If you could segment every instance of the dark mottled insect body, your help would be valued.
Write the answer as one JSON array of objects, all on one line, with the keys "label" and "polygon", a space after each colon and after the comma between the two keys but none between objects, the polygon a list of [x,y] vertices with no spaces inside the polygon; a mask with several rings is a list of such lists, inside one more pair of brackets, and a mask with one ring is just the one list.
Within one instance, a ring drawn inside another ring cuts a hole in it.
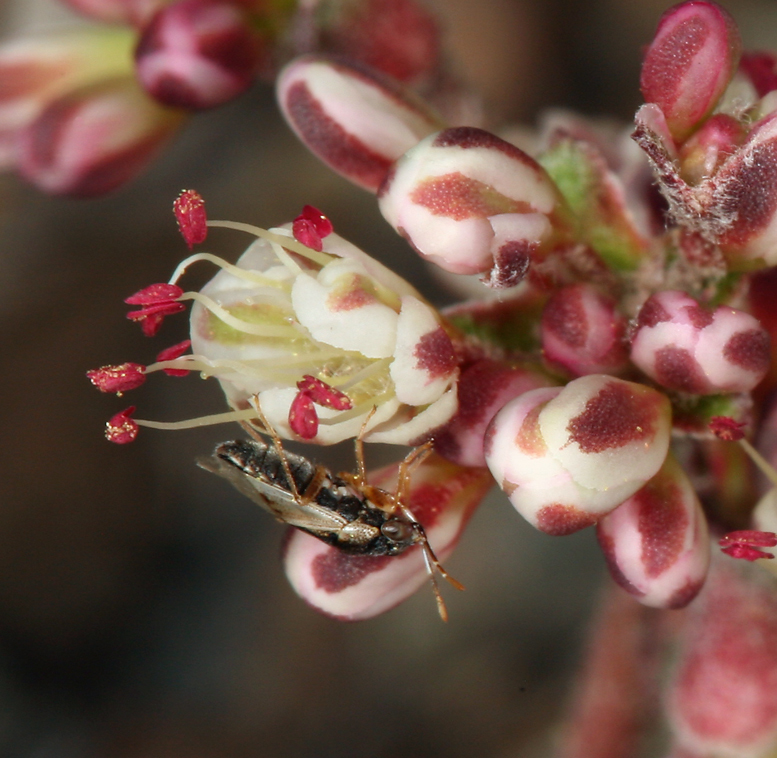
[{"label": "dark mottled insect body", "polygon": [[[386,491],[361,483],[355,475],[337,474],[301,456],[282,450],[271,444],[257,440],[224,442],[217,446],[212,456],[198,461],[200,466],[229,480],[237,489],[270,512],[279,520],[307,532],[329,544],[350,553],[375,556],[400,554],[412,545],[425,540],[422,526],[397,509],[394,496]],[[294,487],[290,486],[287,470],[293,479]]]}]

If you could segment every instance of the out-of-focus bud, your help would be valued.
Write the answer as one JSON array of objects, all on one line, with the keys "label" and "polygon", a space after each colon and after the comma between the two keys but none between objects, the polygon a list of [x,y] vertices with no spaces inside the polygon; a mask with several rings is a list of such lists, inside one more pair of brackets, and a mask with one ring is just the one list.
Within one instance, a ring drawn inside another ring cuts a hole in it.
[{"label": "out-of-focus bud", "polygon": [[681,173],[683,179],[691,185],[695,185],[713,176],[726,159],[733,154],[746,138],[746,130],[742,122],[727,114],[720,113],[713,116],[691,137],[683,145],[680,151]]},{"label": "out-of-focus bud", "polygon": [[80,89],[55,100],[19,136],[18,171],[29,181],[46,192],[84,197],[102,194],[117,188],[141,172],[179,125],[182,114],[161,107],[149,99],[129,77],[107,81]]},{"label": "out-of-focus bud", "polygon": [[590,375],[570,382],[565,388],[534,389],[507,404],[494,418],[486,434],[485,454],[490,470],[517,510],[538,529],[553,535],[566,535],[595,523],[635,493],[658,472],[667,454],[671,421],[671,410],[667,397],[645,386],[601,375]]},{"label": "out-of-focus bud", "polygon": [[0,90],[0,169],[13,167],[16,161],[17,138],[19,131],[30,124],[52,100],[71,90],[105,78],[131,73],[131,58],[132,34],[127,30],[89,29],[83,31],[44,36],[39,38],[14,41],[0,46],[0,81],[4,82]]},{"label": "out-of-focus bud", "polygon": [[751,314],[725,306],[709,311],[683,292],[668,290],[653,295],[646,301],[639,313],[631,350],[631,360],[646,374],[666,388],[694,394],[714,394],[726,392],[749,392],[764,378],[770,366],[770,339],[768,333]]},{"label": "out-of-focus bud", "polygon": [[397,163],[379,191],[379,207],[385,219],[423,256],[446,270],[460,274],[488,273],[485,281],[490,286],[500,288],[514,286],[523,278],[533,257],[538,256],[543,244],[550,241],[560,196],[553,182],[542,167],[526,153],[486,131],[471,127],[456,127],[431,135],[407,152]]},{"label": "out-of-focus bud", "polygon": [[435,18],[420,4],[414,0],[340,0],[319,5],[317,22],[321,33],[321,46],[328,52],[340,54],[376,69],[400,81],[411,82],[434,75],[440,66],[440,32]]},{"label": "out-of-focus bud", "polygon": [[562,366],[576,377],[591,374],[617,374],[624,370],[628,363],[628,354],[625,342],[626,320],[616,309],[614,302],[589,284],[576,284],[561,288],[554,293],[546,304],[542,318],[542,348],[547,359]]},{"label": "out-of-focus bud", "polygon": [[377,191],[395,161],[420,140],[443,126],[440,120],[410,91],[392,80],[342,62],[318,56],[305,56],[294,61],[280,73],[277,83],[278,100],[285,118],[302,142],[323,162],[352,182],[373,192]]},{"label": "out-of-focus bud", "polygon": [[231,3],[218,0],[179,0],[159,10],[145,28],[135,51],[136,69],[139,81],[149,94],[165,105],[184,108],[201,109],[218,106],[236,97],[251,85],[260,62],[261,52],[259,38],[251,30],[240,9]]},{"label": "out-of-focus bud", "polygon": [[142,26],[158,8],[168,0],[61,0],[68,5],[83,14],[107,23],[127,24],[137,27]]},{"label": "out-of-focus bud", "polygon": [[777,55],[771,52],[752,52],[744,51],[740,63],[740,71],[750,80],[760,98],[777,89]]},{"label": "out-of-focus bud", "polygon": [[616,582],[645,605],[664,608],[683,608],[698,594],[705,580],[710,560],[710,542],[706,519],[697,496],[688,478],[670,454],[661,469],[645,486],[597,523],[597,536],[611,573]]},{"label": "out-of-focus bud", "polygon": [[[331,444],[357,436],[369,414],[367,440],[408,445],[446,423],[455,412],[459,359],[441,318],[407,282],[337,235],[329,233],[322,241],[322,253],[300,245],[288,229],[256,230],[264,236],[249,247],[234,266],[227,265],[198,293],[192,293],[191,336],[193,349],[207,373],[217,377],[233,409],[249,407],[251,399],[258,394],[263,413],[283,437],[296,438],[302,429],[313,430],[309,391],[297,384],[304,377],[317,379],[347,395],[353,406],[346,412],[327,405],[317,411],[320,421],[312,440],[320,444]],[[296,430],[290,423],[290,410],[300,424]],[[302,266],[285,251],[286,246],[298,256]]]},{"label": "out-of-focus bud", "polygon": [[[538,157],[539,162],[556,184],[569,207],[574,239],[591,247],[608,267],[618,272],[636,270],[644,260],[649,247],[648,237],[639,229],[637,221],[627,201],[627,190],[609,162],[623,169],[628,156],[627,150],[616,150],[625,137],[617,132],[605,135],[597,133],[580,120],[556,116],[548,119],[547,128],[551,129],[547,138],[548,146]],[[641,198],[632,204],[637,208],[644,204]],[[610,141],[609,145],[603,144],[607,136]]]},{"label": "out-of-focus bud", "polygon": [[[409,597],[428,581],[429,576],[420,546],[414,546],[397,556],[362,556],[350,554],[298,530],[291,530],[284,552],[284,563],[287,576],[297,593],[309,604],[325,614],[343,620],[355,621],[373,617],[390,609]],[[467,522],[493,483],[486,469],[460,468],[434,454],[413,472],[407,505],[414,516],[423,526],[431,546],[439,560],[444,563],[452,552]],[[372,485],[391,491],[395,490],[398,466],[392,465],[369,476]]]},{"label": "out-of-focus bud", "polygon": [[656,34],[647,51],[643,63],[640,83],[645,102],[657,104],[663,112],[672,135],[679,142],[684,141],[713,109],[736,71],[741,51],[741,39],[735,22],[727,11],[715,3],[704,0],[693,0],[672,7],[661,16]]},{"label": "out-of-focus bud", "polygon": [[721,556],[713,561],[707,585],[692,609],[684,634],[684,647],[667,697],[667,711],[679,744],[704,755],[748,757],[763,756],[777,738],[777,585],[771,576],[759,568]]},{"label": "out-of-focus bud", "polygon": [[435,451],[458,465],[467,466],[487,466],[484,451],[484,437],[488,426],[495,414],[510,400],[532,389],[550,385],[549,379],[535,369],[522,367],[487,359],[482,359],[474,363],[462,372],[458,384],[459,407],[457,413],[444,428],[434,434]]}]

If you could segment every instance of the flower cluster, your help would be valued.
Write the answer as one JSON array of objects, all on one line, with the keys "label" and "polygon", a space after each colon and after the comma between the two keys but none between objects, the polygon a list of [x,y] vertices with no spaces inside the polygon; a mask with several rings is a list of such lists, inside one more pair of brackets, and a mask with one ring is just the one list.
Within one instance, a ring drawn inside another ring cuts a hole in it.
[{"label": "flower cluster", "polygon": [[[415,545],[404,554],[353,555],[313,529],[291,532],[283,557],[292,586],[314,607],[339,618],[369,618],[406,598],[451,549],[492,480],[527,521],[546,534],[564,536],[593,525],[612,578],[643,605],[661,609],[685,608],[708,585],[689,617],[669,694],[677,755],[757,755],[777,737],[776,581],[764,570],[777,543],[777,444],[772,341],[777,333],[775,298],[777,252],[777,55],[743,52],[736,24],[727,12],[709,0],[690,0],[666,11],[645,54],[640,85],[646,102],[637,112],[632,141],[573,115],[557,115],[538,132],[533,153],[483,128],[448,123],[396,76],[339,58],[310,53],[289,63],[276,79],[280,108],[302,142],[331,168],[375,196],[382,216],[421,256],[453,275],[474,277],[481,297],[439,312],[405,281],[337,235],[323,213],[307,206],[292,223],[268,231],[233,222],[206,222],[251,234],[256,238],[234,265],[205,252],[184,260],[168,283],[151,285],[126,300],[140,308],[128,314],[149,335],[191,300],[191,340],[162,352],[150,367],[131,362],[90,372],[91,381],[106,393],[133,390],[152,372],[199,372],[220,381],[230,412],[172,424],[135,420],[129,408],[109,421],[107,438],[122,443],[135,438],[139,426],[178,427],[233,420],[251,430],[325,445],[356,437],[360,471],[347,479],[368,501],[377,493],[420,527],[439,558]],[[361,440],[431,446],[410,461],[365,479]],[[185,192],[175,206],[182,232],[190,245],[204,241],[206,220],[200,198]],[[200,292],[184,292],[177,284],[188,265],[205,260],[222,269]],[[746,711],[750,693],[766,703],[757,718]],[[733,681],[742,697],[710,694]],[[304,493],[292,492],[297,507],[310,507]],[[290,499],[289,491],[267,490],[263,496]],[[345,502],[332,490],[332,511]]]},{"label": "flower cluster", "polygon": [[413,0],[368,0],[358,3],[335,0],[314,3],[266,2],[259,0],[61,0],[100,24],[6,43],[0,47],[0,80],[14,83],[0,92],[0,169],[13,169],[44,192],[85,197],[107,193],[135,177],[153,158],[189,115],[199,110],[216,107],[244,93],[257,79],[271,81],[280,64],[293,55],[314,50],[347,55],[353,60],[361,60],[409,83],[431,83],[441,64],[437,26],[433,18]]}]

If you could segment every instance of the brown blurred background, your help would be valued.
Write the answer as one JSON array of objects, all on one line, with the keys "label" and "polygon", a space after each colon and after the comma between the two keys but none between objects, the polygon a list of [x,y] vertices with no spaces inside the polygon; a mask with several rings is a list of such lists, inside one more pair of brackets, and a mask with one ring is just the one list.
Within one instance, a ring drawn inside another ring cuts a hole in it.
[{"label": "brown blurred background", "polygon": [[[269,87],[258,87],[237,102],[197,117],[142,179],[109,198],[88,202],[45,197],[13,177],[0,178],[0,357],[0,439],[4,458],[0,476],[0,756],[48,758],[192,758],[264,756],[283,758],[552,756],[553,736],[604,569],[591,533],[548,539],[527,526],[497,493],[484,503],[447,568],[468,586],[462,595],[447,592],[452,622],[441,624],[427,590],[379,619],[351,625],[330,621],[307,608],[287,585],[278,561],[282,528],[222,482],[195,468],[193,458],[239,432],[236,426],[185,432],[145,432],[129,447],[110,446],[101,436],[105,419],[131,402],[140,404],[142,417],[172,420],[221,410],[219,389],[196,378],[169,379],[156,375],[127,401],[99,395],[84,378],[86,369],[127,360],[150,362],[158,349],[186,337],[185,318],[171,319],[153,344],[125,319],[122,298],[151,282],[165,280],[186,251],[170,216],[171,201],[183,187],[195,187],[206,197],[211,217],[274,225],[293,218],[305,202],[325,210],[338,232],[399,270],[439,302],[447,302],[419,261],[381,219],[373,199],[324,169],[302,148],[280,120]],[[460,72],[484,94],[493,117],[532,123],[543,108],[560,105],[628,120],[638,105],[639,55],[667,2],[602,0],[437,0]],[[740,23],[747,47],[777,47],[777,8],[772,0],[725,2]],[[0,6],[2,36],[61,23],[66,14],[43,0],[6,2]],[[246,239],[217,229],[206,247],[227,257],[237,256]],[[321,459],[350,467],[350,449],[324,452]],[[367,450],[373,462],[401,456],[400,451]]]}]

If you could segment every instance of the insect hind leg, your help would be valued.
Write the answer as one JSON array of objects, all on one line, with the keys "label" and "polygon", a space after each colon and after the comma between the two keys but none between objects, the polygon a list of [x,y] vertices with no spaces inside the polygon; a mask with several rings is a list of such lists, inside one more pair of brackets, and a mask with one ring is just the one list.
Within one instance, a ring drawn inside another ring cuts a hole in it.
[{"label": "insect hind leg", "polygon": [[[296,482],[292,474],[291,467],[285,452],[281,438],[274,426],[271,424],[262,410],[258,393],[249,399],[251,405],[256,411],[264,429],[265,433],[269,435],[278,454],[284,473],[289,484],[289,490],[297,503],[302,503],[303,499],[297,487]],[[256,429],[246,422],[241,422],[241,426],[245,429],[250,436],[259,441],[264,441]]]}]

